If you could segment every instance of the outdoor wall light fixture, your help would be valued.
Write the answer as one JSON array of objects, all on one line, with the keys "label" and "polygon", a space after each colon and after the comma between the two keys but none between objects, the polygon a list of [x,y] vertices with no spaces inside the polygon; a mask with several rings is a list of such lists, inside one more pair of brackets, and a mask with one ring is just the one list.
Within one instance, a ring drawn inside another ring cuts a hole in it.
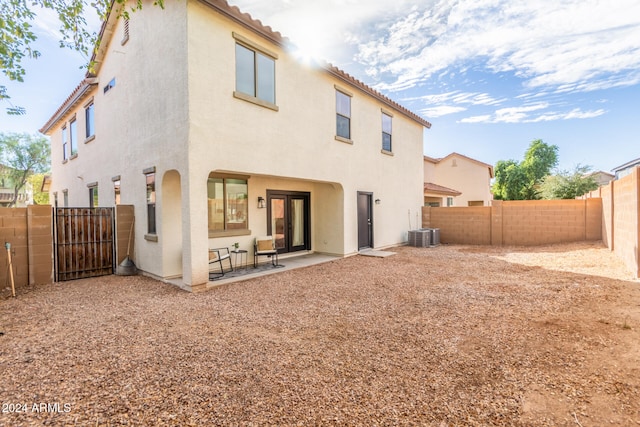
[{"label": "outdoor wall light fixture", "polygon": [[258,209],[265,208],[265,199],[261,196],[259,196],[258,199]]},{"label": "outdoor wall light fixture", "polygon": [[375,203],[376,205],[380,205],[381,204],[381,200],[379,199],[375,199]]}]

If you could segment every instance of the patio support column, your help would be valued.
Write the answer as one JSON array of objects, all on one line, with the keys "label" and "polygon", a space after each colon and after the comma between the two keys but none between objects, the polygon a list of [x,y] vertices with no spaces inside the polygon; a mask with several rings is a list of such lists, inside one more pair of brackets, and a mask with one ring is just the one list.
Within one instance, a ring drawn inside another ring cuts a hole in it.
[{"label": "patio support column", "polygon": [[190,171],[190,178],[184,180],[183,196],[183,206],[186,211],[183,215],[183,283],[186,289],[195,292],[204,290],[208,281],[208,240],[207,217],[207,178],[198,175]]}]

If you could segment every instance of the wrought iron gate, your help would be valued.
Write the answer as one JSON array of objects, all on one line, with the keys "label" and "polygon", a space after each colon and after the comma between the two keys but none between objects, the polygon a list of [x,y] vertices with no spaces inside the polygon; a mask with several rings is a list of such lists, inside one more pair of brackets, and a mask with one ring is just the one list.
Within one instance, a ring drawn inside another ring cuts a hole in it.
[{"label": "wrought iron gate", "polygon": [[62,281],[113,274],[115,270],[115,257],[114,232],[115,224],[113,208],[54,208],[54,269],[56,281]]}]

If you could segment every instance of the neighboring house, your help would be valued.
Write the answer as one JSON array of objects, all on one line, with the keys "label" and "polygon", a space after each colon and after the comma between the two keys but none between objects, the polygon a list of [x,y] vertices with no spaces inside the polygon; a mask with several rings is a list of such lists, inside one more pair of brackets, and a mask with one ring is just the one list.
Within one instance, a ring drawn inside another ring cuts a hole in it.
[{"label": "neighboring house", "polygon": [[113,12],[103,25],[93,73],[88,75],[40,130],[51,137],[52,157],[51,200],[59,206],[74,206],[127,204],[135,206],[135,263],[144,273],[163,279],[182,277],[185,288],[198,291],[208,282],[208,248],[230,247],[236,242],[251,255],[255,236],[275,235],[281,254],[316,252],[346,256],[368,247],[382,248],[407,242],[407,214],[421,211],[423,130],[430,123],[330,64],[311,67],[299,63],[288,51],[289,40],[221,0],[187,0],[183,2],[165,2],[165,8],[149,7],[118,21]]},{"label": "neighboring house", "polygon": [[424,206],[440,207],[445,206],[454,206],[454,198],[460,196],[462,192],[429,182],[424,182]]},{"label": "neighboring house", "polygon": [[589,177],[593,177],[596,183],[600,186],[606,185],[615,178],[615,175],[602,171],[597,171],[589,173],[585,176]]},{"label": "neighboring house", "polygon": [[[0,207],[9,207],[14,198],[14,194],[15,190],[14,185],[10,178],[6,177],[3,172],[8,168],[8,166],[0,165]],[[18,192],[17,199],[13,207],[24,207],[33,204],[33,191],[30,183],[27,182],[23,188]]]},{"label": "neighboring house", "polygon": [[634,168],[638,166],[640,166],[640,158],[638,158],[612,169],[612,172],[614,172],[616,180],[621,178],[631,173]]},{"label": "neighboring house", "polygon": [[424,206],[489,206],[492,200],[491,187],[491,180],[493,176],[493,166],[454,152],[443,158],[435,158],[424,156]]}]

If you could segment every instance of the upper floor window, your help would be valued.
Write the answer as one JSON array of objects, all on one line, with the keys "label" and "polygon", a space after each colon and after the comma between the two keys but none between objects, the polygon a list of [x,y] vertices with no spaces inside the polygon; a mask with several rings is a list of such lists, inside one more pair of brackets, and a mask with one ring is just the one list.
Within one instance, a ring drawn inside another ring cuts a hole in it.
[{"label": "upper floor window", "polygon": [[68,131],[66,126],[62,128],[62,141],[63,157],[63,161],[69,160],[68,159],[68,155],[69,151],[68,144]]},{"label": "upper floor window", "polygon": [[105,93],[107,92],[114,87],[115,87],[116,83],[116,79],[114,78],[110,80],[108,84],[104,86],[103,91],[103,93]]},{"label": "upper floor window", "polygon": [[390,152],[392,151],[392,116],[386,113],[382,113],[382,150]]},{"label": "upper floor window", "polygon": [[78,147],[77,134],[77,122],[74,117],[69,123],[69,133],[70,153],[71,157],[76,156],[77,154]]},{"label": "upper floor window", "polygon": [[95,135],[94,116],[94,105],[95,104],[91,103],[85,107],[85,118],[86,134],[85,136],[87,140]]},{"label": "upper floor window", "polygon": [[336,136],[347,139],[351,139],[351,128],[350,124],[351,118],[351,96],[339,90],[336,90]]},{"label": "upper floor window", "polygon": [[236,43],[236,91],[270,104],[275,104],[275,57],[262,51],[251,48],[244,44]]},{"label": "upper floor window", "polygon": [[210,232],[218,232],[236,230],[244,230],[248,229],[248,184],[246,179],[229,177],[220,177],[212,175],[208,179],[207,185],[208,199],[208,227]]}]

